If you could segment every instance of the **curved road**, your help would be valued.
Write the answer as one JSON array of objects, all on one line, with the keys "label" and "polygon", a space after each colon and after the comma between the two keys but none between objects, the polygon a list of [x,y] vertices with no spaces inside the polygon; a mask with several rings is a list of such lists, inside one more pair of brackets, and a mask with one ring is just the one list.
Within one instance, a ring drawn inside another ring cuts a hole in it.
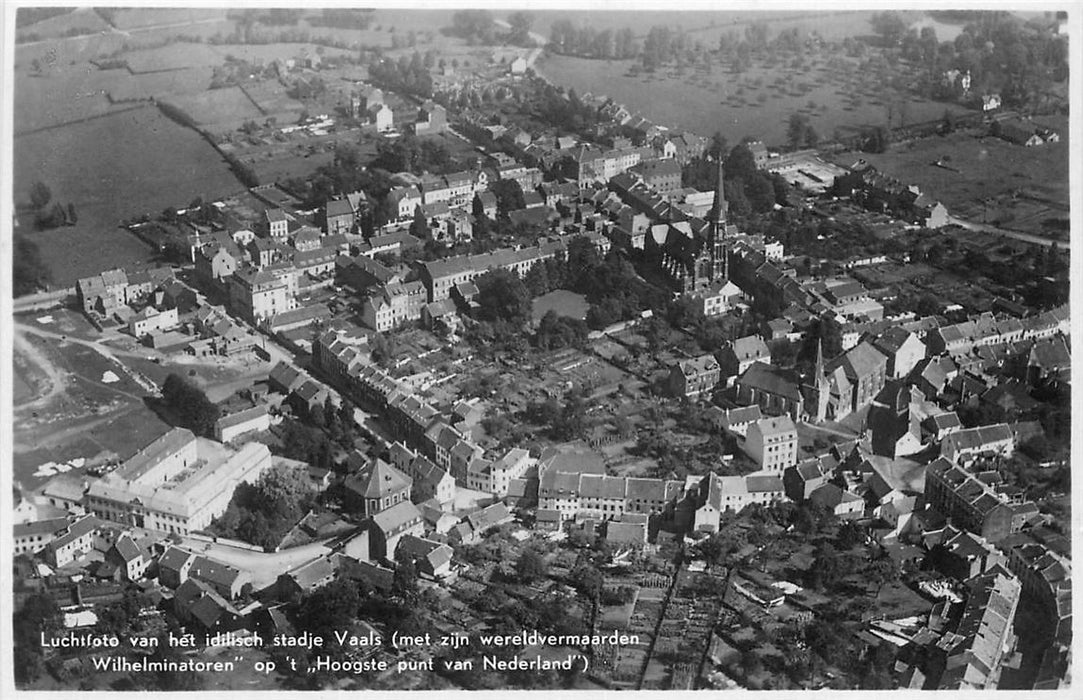
[{"label": "curved road", "polygon": [[192,551],[250,573],[253,578],[253,590],[258,591],[274,583],[279,575],[287,572],[327,554],[333,551],[325,544],[335,539],[332,538],[273,553],[260,552],[218,543],[212,543],[188,537],[182,537],[182,545]]}]

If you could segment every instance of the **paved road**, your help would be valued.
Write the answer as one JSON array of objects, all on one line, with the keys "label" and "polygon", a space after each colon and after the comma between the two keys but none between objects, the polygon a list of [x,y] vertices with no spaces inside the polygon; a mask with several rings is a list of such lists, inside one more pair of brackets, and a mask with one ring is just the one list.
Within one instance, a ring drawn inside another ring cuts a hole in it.
[{"label": "paved road", "polygon": [[266,553],[184,537],[182,543],[184,547],[218,561],[248,572],[253,576],[253,589],[258,591],[274,583],[280,574],[285,573],[331,552],[325,543],[332,540],[326,540],[272,553]]},{"label": "paved road", "polygon": [[[968,221],[952,216],[948,216],[948,223],[957,225],[967,230],[983,232],[1006,237],[1038,245],[1048,246],[1054,241],[1048,238],[1002,228],[982,223]],[[1070,242],[1057,240],[1058,248],[1066,251],[1070,250]]]}]

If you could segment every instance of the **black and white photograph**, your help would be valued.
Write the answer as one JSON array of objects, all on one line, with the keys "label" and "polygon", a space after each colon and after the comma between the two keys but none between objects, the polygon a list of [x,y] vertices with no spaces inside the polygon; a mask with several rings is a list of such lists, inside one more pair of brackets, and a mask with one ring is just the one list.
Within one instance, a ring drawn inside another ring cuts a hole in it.
[{"label": "black and white photograph", "polygon": [[601,692],[656,691],[1054,691],[1041,697],[1069,698],[1073,664],[1072,519],[1083,505],[1072,489],[1071,279],[1081,279],[1070,226],[1080,224],[1080,10],[1068,3],[522,2],[132,2],[123,6],[20,0],[0,7],[3,166],[0,170],[0,470],[4,480],[0,696],[71,698],[74,693],[412,691]]}]

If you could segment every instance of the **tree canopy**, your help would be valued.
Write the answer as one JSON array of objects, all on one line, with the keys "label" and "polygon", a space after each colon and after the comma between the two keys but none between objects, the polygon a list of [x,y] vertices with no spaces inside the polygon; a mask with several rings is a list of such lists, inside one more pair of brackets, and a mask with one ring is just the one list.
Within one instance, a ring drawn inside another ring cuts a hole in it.
[{"label": "tree canopy", "polygon": [[207,436],[213,435],[215,424],[221,414],[219,408],[209,400],[203,391],[179,375],[172,373],[167,376],[162,388],[162,399],[165,405],[179,420],[181,425],[200,435]]}]

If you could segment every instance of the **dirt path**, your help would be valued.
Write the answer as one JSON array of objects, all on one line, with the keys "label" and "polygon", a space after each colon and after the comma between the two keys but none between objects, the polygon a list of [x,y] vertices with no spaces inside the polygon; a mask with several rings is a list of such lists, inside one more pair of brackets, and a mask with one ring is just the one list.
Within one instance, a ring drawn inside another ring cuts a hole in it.
[{"label": "dirt path", "polygon": [[[146,354],[112,348],[102,343],[78,338],[21,324],[16,324],[19,331],[55,340],[83,345],[93,350],[114,364],[131,377],[133,381],[145,390],[153,394],[157,394],[159,390],[158,386],[138,372],[128,368],[117,356],[142,358]],[[100,384],[97,380],[83,377],[89,381]],[[121,393],[132,396],[126,392],[115,390]]]},{"label": "dirt path", "polygon": [[120,418],[133,412],[136,408],[130,406],[111,413],[100,416],[96,416],[85,422],[69,426],[61,430],[51,430],[41,438],[26,442],[25,438],[31,436],[37,431],[33,428],[21,428],[15,431],[16,437],[13,443],[13,451],[18,454],[45,448],[50,448],[60,445],[74,437],[81,435],[93,429],[109,424]]},{"label": "dirt path", "polygon": [[24,327],[16,325],[14,336],[14,350],[38,368],[45,374],[49,387],[45,393],[29,402],[13,407],[17,410],[26,411],[42,407],[66,389],[66,373],[62,373],[52,362],[48,357],[22,335]]}]

